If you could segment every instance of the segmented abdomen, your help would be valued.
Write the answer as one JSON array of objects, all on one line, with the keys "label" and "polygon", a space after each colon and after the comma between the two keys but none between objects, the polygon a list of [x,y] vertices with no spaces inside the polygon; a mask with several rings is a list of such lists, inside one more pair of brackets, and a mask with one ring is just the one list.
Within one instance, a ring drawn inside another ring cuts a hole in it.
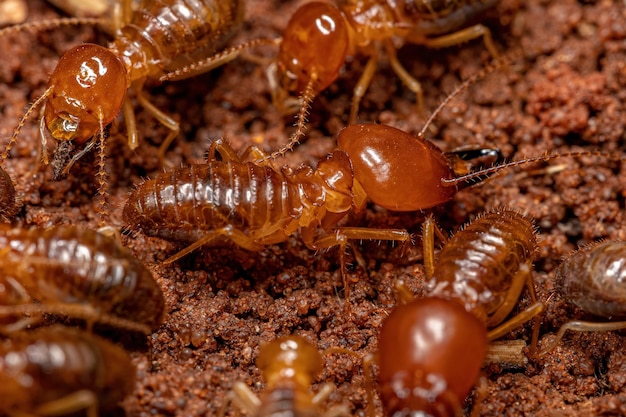
[{"label": "segmented abdomen", "polygon": [[489,313],[503,301],[499,297],[506,293],[520,265],[531,261],[536,249],[536,238],[533,223],[526,217],[513,211],[506,210],[490,212],[480,217],[455,234],[451,240],[446,244],[439,255],[433,279],[430,284],[433,289],[432,295],[461,300],[464,303],[466,310],[472,312],[479,306]]},{"label": "segmented abdomen", "polygon": [[284,387],[279,387],[264,393],[261,398],[261,405],[255,417],[277,417],[282,416],[305,417],[317,417],[321,415],[322,411],[310,404],[312,399],[307,391],[302,389],[297,389],[291,385]]},{"label": "segmented abdomen", "polygon": [[17,214],[18,208],[17,209],[16,193],[13,182],[8,174],[0,166],[0,221],[5,221],[9,220]]},{"label": "segmented abdomen", "polygon": [[426,36],[434,36],[447,34],[476,23],[486,11],[494,7],[501,0],[467,0],[463,1],[451,0],[405,0],[403,9],[406,19],[411,20],[414,24],[413,32]]},{"label": "segmented abdomen", "polygon": [[89,390],[97,396],[99,409],[104,410],[112,410],[134,388],[135,372],[129,356],[123,349],[91,334],[64,326],[57,325],[28,331],[14,333],[0,344],[0,414],[17,415],[22,413],[30,415],[37,411],[38,407],[55,400],[60,400],[80,390]]},{"label": "segmented abdomen", "polygon": [[555,285],[563,298],[576,305],[589,313],[604,317],[626,317],[626,242],[619,241],[605,242],[579,250],[563,262],[556,271]]},{"label": "segmented abdomen", "polygon": [[241,22],[243,14],[242,0],[144,0],[132,16],[130,24],[123,27],[118,38],[125,38],[126,46],[135,41],[141,42],[144,48],[152,48],[154,52],[150,58],[159,62],[158,66],[164,71],[173,70],[192,63],[209,55],[224,42],[231,33],[233,28]]},{"label": "segmented abdomen", "polygon": [[148,270],[114,239],[91,230],[66,227],[30,230],[0,226],[0,273],[5,277],[14,277],[33,300],[44,304],[65,303],[89,304],[98,311],[149,325],[153,328],[161,320],[164,307],[164,299],[160,288]]},{"label": "segmented abdomen", "polygon": [[301,213],[302,205],[298,198],[297,188],[287,181],[284,175],[269,168],[248,163],[214,161],[207,164],[195,165],[165,173],[140,185],[130,196],[124,210],[124,219],[131,229],[138,229],[147,235],[175,241],[194,242],[203,237],[208,230],[231,226],[249,235],[263,228],[267,237],[274,230],[281,230]]}]

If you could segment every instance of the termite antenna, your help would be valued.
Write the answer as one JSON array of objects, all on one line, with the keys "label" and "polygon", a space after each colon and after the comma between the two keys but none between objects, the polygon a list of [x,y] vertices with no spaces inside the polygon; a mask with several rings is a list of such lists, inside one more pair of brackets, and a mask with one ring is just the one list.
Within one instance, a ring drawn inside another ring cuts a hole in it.
[{"label": "termite antenna", "polygon": [[19,133],[24,126],[27,119],[28,119],[35,109],[39,107],[52,93],[54,87],[51,86],[29,107],[14,130],[3,152],[0,156],[0,162],[8,158],[9,153],[12,148],[17,141],[17,137]]},{"label": "termite antenna", "polygon": [[459,85],[449,94],[444,99],[429,117],[417,136],[419,138],[423,138],[427,129],[428,129],[433,121],[446,106],[456,97],[472,85],[486,76],[503,67],[508,66],[518,57],[523,53],[520,51],[514,51],[493,61],[483,68],[465,80]]},{"label": "termite antenna", "polygon": [[296,118],[296,131],[291,135],[287,144],[281,147],[258,162],[264,162],[268,160],[272,160],[283,156],[288,152],[292,151],[295,146],[300,143],[300,139],[303,137],[306,130],[307,119],[311,106],[316,94],[316,86],[318,79],[316,76],[312,76],[308,82],[300,99],[301,104],[300,109]]},{"label": "termite antenna", "polygon": [[159,78],[159,82],[180,80],[210,71],[235,59],[245,50],[254,48],[263,45],[278,45],[282,40],[282,38],[271,39],[261,38],[249,41],[226,49],[212,56],[188,65],[163,75]]},{"label": "termite antenna", "polygon": [[103,18],[75,17],[70,18],[63,18],[46,20],[38,22],[29,22],[15,25],[0,29],[0,37],[25,31],[37,32],[40,31],[53,29],[66,26],[89,25],[105,25],[108,21]]},{"label": "termite antenna", "polygon": [[573,158],[594,157],[605,157],[615,161],[626,161],[626,157],[620,156],[616,154],[597,150],[590,150],[586,151],[578,151],[550,154],[546,154],[539,156],[524,158],[520,160],[508,162],[483,169],[450,179],[441,179],[441,184],[446,187],[452,187],[461,185],[461,189],[465,186],[471,185],[495,174],[505,169],[518,167],[524,165],[539,162],[548,162],[555,159],[565,158],[569,157]]},{"label": "termite antenna", "polygon": [[99,119],[100,128],[97,141],[98,141],[98,172],[97,174],[99,186],[98,193],[99,198],[98,221],[99,227],[102,228],[106,226],[109,213],[107,209],[108,195],[108,185],[106,176],[106,145],[103,118],[101,113]]}]

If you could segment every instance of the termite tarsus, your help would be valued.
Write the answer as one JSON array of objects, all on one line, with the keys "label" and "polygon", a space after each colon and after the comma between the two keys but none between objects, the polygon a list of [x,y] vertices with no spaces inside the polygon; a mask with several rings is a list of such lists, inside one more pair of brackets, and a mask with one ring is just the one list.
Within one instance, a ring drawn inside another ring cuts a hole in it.
[{"label": "termite tarsus", "polygon": [[[119,244],[115,239],[90,230],[67,227],[44,229],[19,229],[0,225],[0,322],[5,329],[14,330],[39,319],[40,314],[51,314],[86,320],[88,324],[101,323],[122,329],[142,332],[148,334],[161,322],[164,309],[164,299],[160,288],[149,271],[124,247]],[[32,316],[24,319],[24,315]]]},{"label": "termite tarsus", "polygon": [[340,405],[324,410],[322,404],[333,391],[335,387],[332,383],[327,383],[314,395],[309,388],[323,368],[322,358],[317,349],[304,338],[297,336],[286,336],[272,341],[265,345],[261,346],[256,362],[267,385],[265,391],[261,397],[257,397],[244,383],[240,382],[235,383],[232,390],[218,415],[223,417],[230,402],[247,411],[249,416],[254,417],[287,415],[304,416],[337,417],[349,415],[349,410],[344,406]]},{"label": "termite tarsus", "polygon": [[120,347],[89,333],[60,325],[28,331],[21,331],[12,334],[10,338],[0,341],[0,414],[10,416],[50,416],[73,415],[80,411],[86,411],[87,417],[97,417],[100,411],[113,411],[134,388],[135,371],[128,354]]},{"label": "termite tarsus", "polygon": [[[496,339],[535,317],[543,311],[543,304],[536,299],[531,272],[532,260],[536,250],[536,238],[533,224],[528,218],[514,211],[503,209],[484,214],[460,230],[444,246],[434,267],[426,265],[426,274],[430,281],[427,296],[396,307],[382,324],[378,344],[380,395],[387,416],[425,414],[442,417],[461,415],[462,403],[477,379],[484,360],[488,342]],[[505,320],[517,302],[525,286],[529,291],[533,304],[510,319]],[[433,258],[431,222],[426,222],[424,234],[425,258]],[[536,322],[533,338],[538,330]]]},{"label": "termite tarsus", "polygon": [[[161,146],[159,157],[163,160],[166,148],[179,132],[179,123],[155,107],[143,94],[143,86],[146,81],[198,59],[200,55],[210,54],[231,32],[242,19],[243,7],[241,0],[204,0],[200,1],[180,0],[143,0],[138,10],[132,11],[129,0],[124,0],[120,6],[121,14],[114,20],[115,38],[107,47],[90,44],[77,45],[62,56],[50,78],[45,91],[27,111],[14,131],[0,158],[6,159],[29,115],[40,105],[44,105],[40,123],[41,152],[44,163],[48,163],[46,144],[49,136],[58,142],[54,157],[54,176],[58,178],[66,174],[75,162],[95,146],[99,147],[99,182],[102,194],[105,186],[104,157],[105,128],[122,110],[126,122],[129,147],[134,150],[138,145],[138,133],[131,101],[126,98],[127,90],[132,89],[139,103],[160,122],[171,130]],[[46,28],[55,25],[100,21],[75,18],[48,22],[35,23],[7,29],[8,32],[29,28]],[[189,76],[208,70],[204,68],[185,74]]]},{"label": "termite tarsus", "polygon": [[13,218],[19,210],[15,188],[12,180],[6,171],[0,167],[0,221],[7,221]]},{"label": "termite tarsus", "polygon": [[[608,241],[582,248],[563,261],[556,271],[555,280],[555,288],[562,298],[580,308],[585,312],[599,317],[625,319],[626,315],[626,241]],[[617,330],[626,328],[626,321],[589,322],[576,320],[567,322],[560,327],[554,339],[544,346],[535,356],[542,357],[558,345],[567,330],[576,331],[602,331]]]}]

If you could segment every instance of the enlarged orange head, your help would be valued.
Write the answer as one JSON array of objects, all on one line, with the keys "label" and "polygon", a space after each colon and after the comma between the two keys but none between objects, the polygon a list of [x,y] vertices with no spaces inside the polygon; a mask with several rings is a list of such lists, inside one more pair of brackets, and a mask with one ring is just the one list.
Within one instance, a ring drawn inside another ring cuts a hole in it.
[{"label": "enlarged orange head", "polygon": [[103,127],[112,122],[119,112],[124,101],[128,87],[125,67],[113,53],[104,47],[92,44],[83,44],[67,51],[60,59],[48,83],[48,96],[43,117],[45,126],[54,140],[82,143],[93,137]]}]

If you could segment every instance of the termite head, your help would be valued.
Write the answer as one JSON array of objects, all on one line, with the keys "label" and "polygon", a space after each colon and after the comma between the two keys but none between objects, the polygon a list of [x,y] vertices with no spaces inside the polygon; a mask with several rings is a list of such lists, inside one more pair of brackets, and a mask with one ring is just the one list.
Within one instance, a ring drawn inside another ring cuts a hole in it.
[{"label": "termite head", "polygon": [[477,379],[485,356],[487,345],[486,327],[475,317],[466,311],[456,302],[431,297],[416,300],[404,305],[398,306],[385,320],[381,328],[379,339],[380,396],[387,415],[400,416],[445,416],[460,415],[462,403]]},{"label": "termite head", "polygon": [[444,153],[431,142],[414,137],[398,129],[382,125],[364,124],[348,126],[340,132],[337,139],[338,147],[349,155],[353,166],[355,179],[365,191],[368,197],[376,204],[387,209],[397,211],[413,211],[430,208],[448,201],[460,190],[457,186],[447,187],[442,185],[441,180],[455,178],[455,173]]},{"label": "termite head", "polygon": [[320,373],[322,369],[322,359],[317,349],[304,338],[297,336],[287,336],[272,341],[266,345],[262,346],[256,361],[256,365],[261,371],[265,380],[269,386],[273,386],[282,380],[289,379],[295,380],[300,386],[307,386],[311,384],[316,375]]},{"label": "termite head", "polygon": [[104,126],[112,122],[119,112],[124,101],[127,89],[126,69],[117,57],[104,47],[91,44],[82,44],[68,51],[61,57],[49,81],[46,92],[47,98],[43,115],[41,135],[46,135],[46,130],[54,140],[61,141],[72,141],[83,143],[96,134]]},{"label": "termite head", "polygon": [[283,109],[290,95],[303,93],[309,84],[315,84],[313,89],[316,93],[324,89],[336,79],[347,55],[350,42],[349,36],[348,25],[342,12],[336,7],[330,4],[318,2],[312,2],[302,6],[294,13],[285,29],[278,56],[276,65],[271,67],[268,74],[272,85],[275,106]]}]

